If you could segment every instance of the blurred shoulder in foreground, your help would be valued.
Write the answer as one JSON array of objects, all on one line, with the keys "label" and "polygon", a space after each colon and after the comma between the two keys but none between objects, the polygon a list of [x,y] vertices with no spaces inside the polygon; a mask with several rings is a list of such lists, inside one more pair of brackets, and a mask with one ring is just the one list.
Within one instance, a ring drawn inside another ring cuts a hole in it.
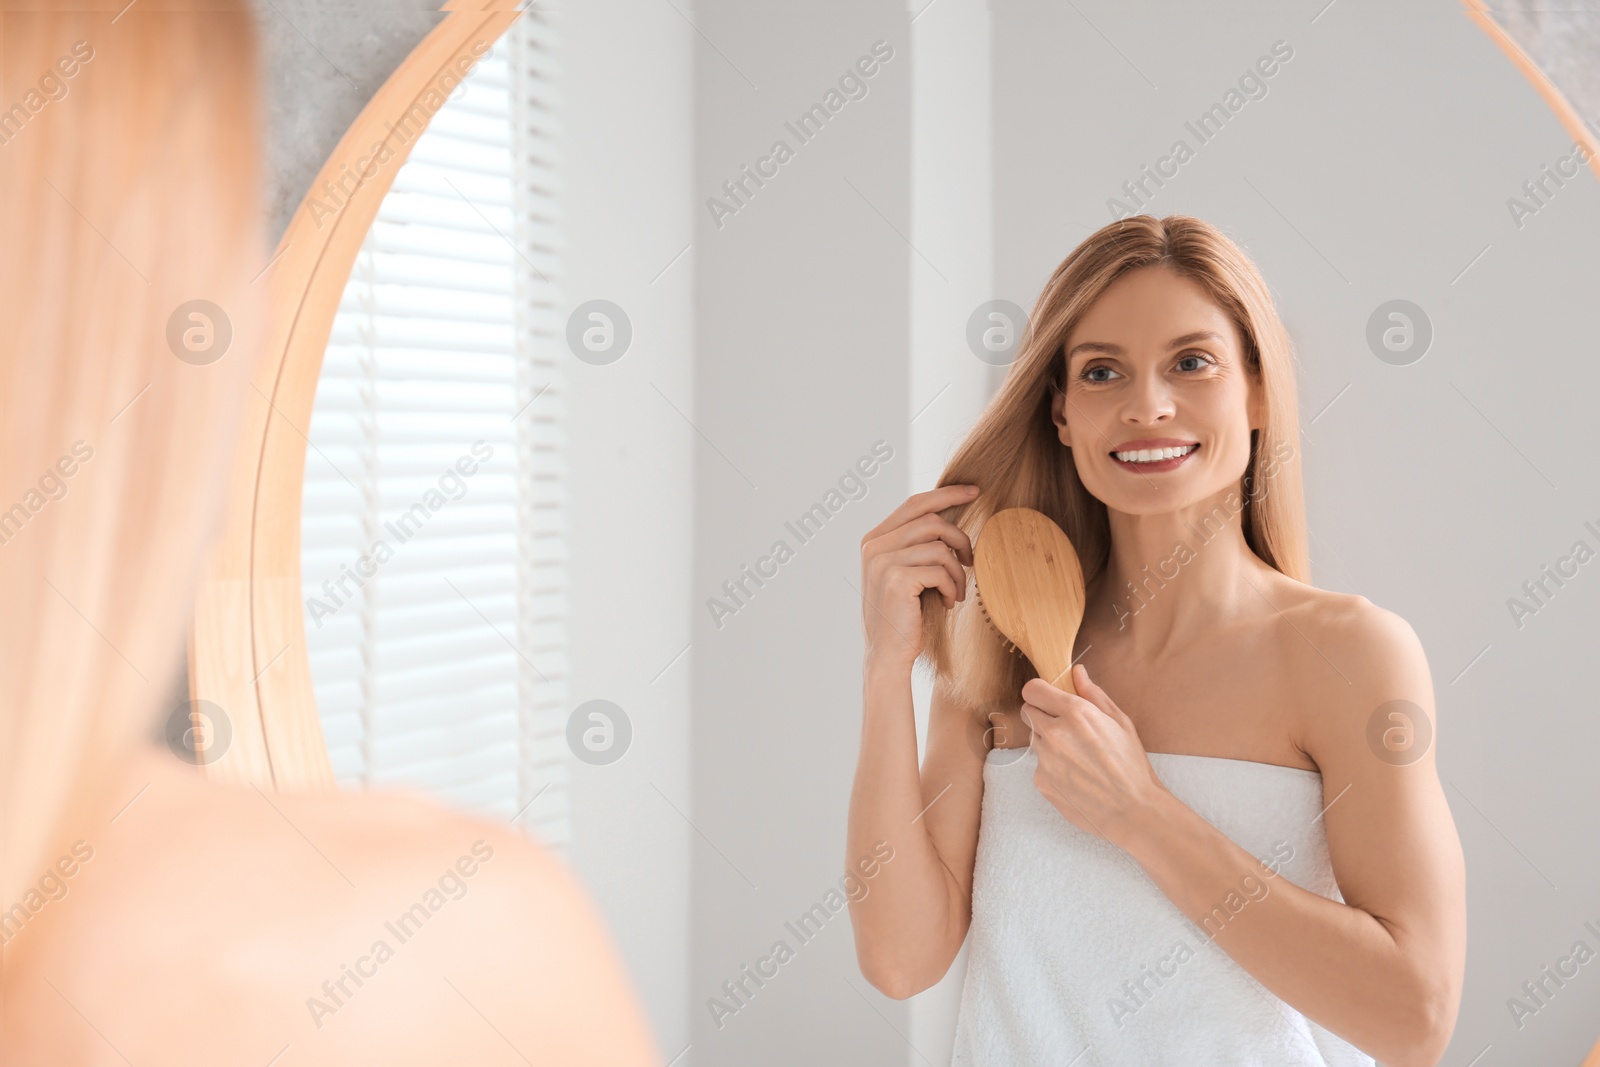
[{"label": "blurred shoulder in foreground", "polygon": [[51,865],[37,896],[5,913],[5,1000],[0,1015],[9,1064],[103,1062],[212,1064],[223,1061],[293,1064],[661,1064],[613,942],[562,859],[509,826],[454,813],[410,792],[279,794],[211,783],[157,749],[131,763],[120,788],[132,801],[119,811],[110,803],[99,840],[84,836]]}]

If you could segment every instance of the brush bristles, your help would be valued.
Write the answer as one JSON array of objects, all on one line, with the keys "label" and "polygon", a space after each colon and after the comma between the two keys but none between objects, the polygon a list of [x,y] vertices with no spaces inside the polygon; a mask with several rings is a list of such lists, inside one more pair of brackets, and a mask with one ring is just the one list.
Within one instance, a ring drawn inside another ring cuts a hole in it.
[{"label": "brush bristles", "polygon": [[990,628],[996,635],[1000,637],[1007,651],[1013,654],[1018,654],[1020,650],[999,628],[993,621],[986,607],[983,602],[981,593],[974,583],[975,598],[983,618]]}]

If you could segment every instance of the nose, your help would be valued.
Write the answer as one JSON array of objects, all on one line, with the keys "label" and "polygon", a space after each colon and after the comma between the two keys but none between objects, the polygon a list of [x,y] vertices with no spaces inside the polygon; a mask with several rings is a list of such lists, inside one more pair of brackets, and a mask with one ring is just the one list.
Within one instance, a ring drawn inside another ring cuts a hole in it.
[{"label": "nose", "polygon": [[1124,422],[1131,425],[1154,425],[1164,421],[1169,421],[1175,416],[1175,404],[1170,387],[1159,374],[1146,374],[1137,376],[1126,396],[1123,417]]}]

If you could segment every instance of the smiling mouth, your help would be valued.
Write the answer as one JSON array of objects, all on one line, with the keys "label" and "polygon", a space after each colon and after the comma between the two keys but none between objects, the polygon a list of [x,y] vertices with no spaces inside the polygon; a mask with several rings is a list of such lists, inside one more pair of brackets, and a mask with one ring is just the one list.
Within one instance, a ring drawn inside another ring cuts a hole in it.
[{"label": "smiling mouth", "polygon": [[1137,467],[1170,465],[1194,453],[1200,447],[1197,442],[1189,445],[1127,451],[1109,453],[1119,463]]}]

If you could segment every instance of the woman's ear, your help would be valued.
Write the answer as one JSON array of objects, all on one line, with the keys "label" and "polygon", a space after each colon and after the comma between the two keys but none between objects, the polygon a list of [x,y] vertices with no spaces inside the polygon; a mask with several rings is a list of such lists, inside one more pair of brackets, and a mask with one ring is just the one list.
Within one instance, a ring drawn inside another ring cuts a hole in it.
[{"label": "woman's ear", "polygon": [[1051,413],[1051,418],[1058,431],[1058,438],[1064,446],[1071,447],[1070,430],[1065,414],[1065,394],[1052,379],[1050,386],[1052,390]]}]

